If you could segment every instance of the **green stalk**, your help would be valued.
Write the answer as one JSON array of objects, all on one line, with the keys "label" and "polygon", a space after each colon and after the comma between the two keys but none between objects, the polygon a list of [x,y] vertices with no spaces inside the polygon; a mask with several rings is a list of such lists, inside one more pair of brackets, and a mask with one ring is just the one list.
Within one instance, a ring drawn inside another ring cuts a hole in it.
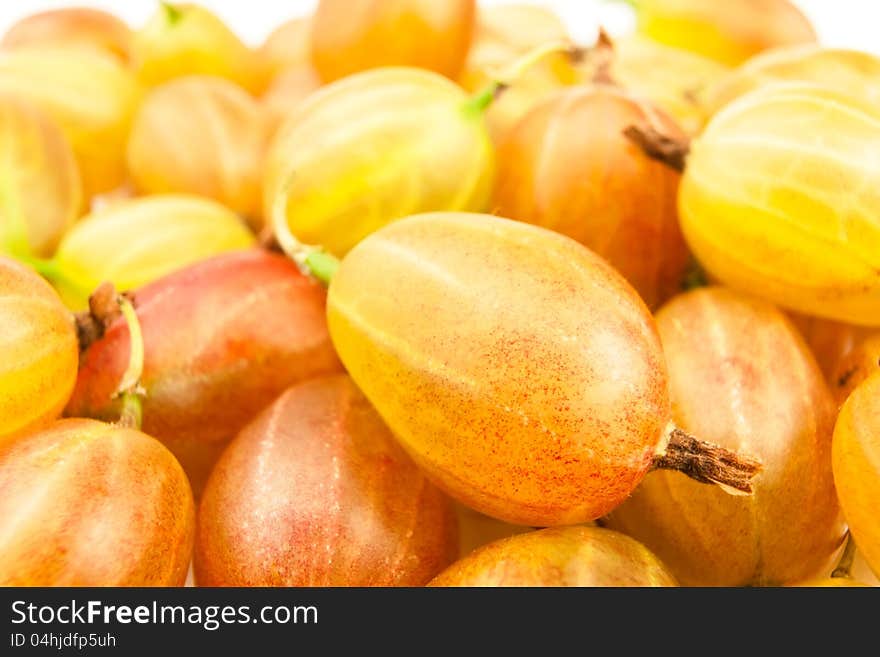
[{"label": "green stalk", "polygon": [[183,17],[183,13],[182,9],[169,2],[162,1],[160,0],[160,4],[163,10],[165,11],[166,19],[171,26],[176,25]]},{"label": "green stalk", "polygon": [[502,93],[516,82],[533,67],[548,57],[557,54],[564,54],[574,58],[582,53],[581,49],[566,41],[555,41],[537,47],[524,54],[501,72],[495,79],[488,83],[485,87],[474,94],[464,103],[463,110],[467,117],[481,116]]}]

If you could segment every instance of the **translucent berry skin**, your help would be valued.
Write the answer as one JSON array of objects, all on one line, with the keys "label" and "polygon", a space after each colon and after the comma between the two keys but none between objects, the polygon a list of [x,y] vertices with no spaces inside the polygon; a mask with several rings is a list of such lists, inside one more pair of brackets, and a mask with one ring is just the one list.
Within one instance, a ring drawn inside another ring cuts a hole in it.
[{"label": "translucent berry skin", "polygon": [[109,53],[124,63],[129,62],[131,47],[132,33],[128,25],[116,16],[100,10],[82,7],[73,7],[46,11],[33,14],[15,23],[6,33],[0,42],[0,48],[13,49],[25,47],[68,47],[89,48]]},{"label": "translucent berry skin", "polygon": [[265,84],[257,57],[220,18],[202,6],[188,3],[174,4],[171,9],[160,7],[144,27],[135,33],[132,46],[132,62],[139,80],[148,87],[164,83],[174,78],[189,75],[209,75],[225,78],[252,92],[258,92]]},{"label": "translucent berry skin", "polygon": [[[250,420],[288,386],[313,377],[342,370],[331,346],[324,316],[325,293],[320,284],[304,276],[290,260],[255,249],[227,254],[192,265],[135,292],[137,312],[145,344],[143,430],[166,444],[183,465],[198,495],[212,466],[225,444]],[[129,337],[125,323],[119,319],[84,355],[76,388],[66,411],[67,415],[111,419],[118,417],[119,406],[111,397],[129,360]]]},{"label": "translucent berry skin", "polygon": [[77,165],[71,146],[63,133],[49,117],[35,105],[11,96],[2,96],[0,100],[0,156],[0,218],[0,252],[20,256],[48,257],[53,253],[62,235],[78,217],[82,201],[81,182]]},{"label": "translucent berry skin", "polygon": [[399,446],[379,416],[346,375],[317,379],[292,387],[243,430],[224,453],[208,483],[200,506],[195,558],[196,582],[205,586],[422,586],[455,559],[457,547],[457,522],[449,500],[429,482]]},{"label": "translucent berry skin", "polygon": [[127,146],[128,168],[137,189],[144,194],[175,193],[190,193],[214,199],[248,219],[253,226],[262,224],[262,180],[263,164],[268,143],[270,125],[259,103],[240,87],[224,79],[210,76],[188,76],[173,80],[154,89],[145,99],[135,118]]},{"label": "translucent berry skin", "polygon": [[[525,4],[506,4],[481,7],[478,13],[477,28],[464,68],[457,79],[460,85],[469,92],[477,93],[483,90],[508,68],[534,48],[553,42],[563,43],[571,39],[560,17],[547,8]],[[577,82],[578,72],[566,55],[546,56],[520,73],[515,82],[494,100],[486,112],[486,121],[493,139],[497,144],[512,126],[539,102],[568,85]]]},{"label": "translucent berry skin", "polygon": [[78,344],[72,316],[49,285],[33,271],[10,259],[0,257],[0,446],[16,435],[46,425],[60,414],[73,389],[77,374],[78,358]]},{"label": "translucent berry skin", "polygon": [[314,92],[322,86],[322,82],[311,65],[301,65],[286,69],[275,76],[264,94],[260,98],[261,104],[268,119],[270,131],[274,133],[283,123],[286,118],[291,114]]},{"label": "translucent berry skin", "polygon": [[319,244],[340,257],[367,235],[390,222],[415,213],[431,211],[484,211],[488,203],[494,170],[494,152],[481,113],[465,110],[469,99],[458,86],[437,74],[414,68],[383,68],[355,75],[326,86],[314,94],[288,117],[274,138],[266,166],[264,188],[264,213],[275,221],[286,219],[289,231],[304,244]]},{"label": "translucent berry skin", "polygon": [[707,113],[711,116],[734,100],[753,90],[770,84],[782,82],[801,82],[818,84],[880,105],[880,58],[869,53],[853,50],[822,47],[817,44],[806,44],[772,49],[750,59],[701,93]]},{"label": "translucent berry skin", "polygon": [[39,432],[22,437],[0,449],[0,580],[2,586],[183,586],[187,573],[193,544],[195,512],[191,490],[182,469],[170,452],[154,439],[138,431],[91,420],[73,419],[58,421]]},{"label": "translucent berry skin", "polygon": [[132,119],[142,94],[132,74],[117,58],[97,50],[74,48],[33,46],[0,52],[0,93],[19,97],[36,105],[58,124],[67,137],[76,156],[86,198],[115,189],[123,183],[126,175],[124,157],[125,145]]},{"label": "translucent berry skin", "polygon": [[838,496],[851,532],[858,548],[875,575],[880,576],[880,519],[877,512],[880,507],[880,374],[875,373],[858,386],[843,405],[835,425],[832,455],[834,478]]},{"label": "translucent berry skin", "polygon": [[428,69],[453,79],[459,73],[467,55],[473,35],[476,9],[476,0],[321,0],[312,19],[311,38],[312,62],[324,81],[329,82],[364,70],[388,66],[409,66]]},{"label": "translucent berry skin", "polygon": [[545,227],[572,237],[608,260],[634,286],[649,307],[654,308],[681,290],[690,255],[679,227],[677,209],[679,174],[669,167],[648,157],[622,133],[628,126],[652,124],[669,136],[685,138],[673,121],[643,101],[611,85],[589,85],[556,94],[533,109],[502,140],[498,153],[498,169],[491,206],[499,215]]},{"label": "translucent berry skin", "polygon": [[[833,394],[842,403],[852,388],[866,377],[854,372],[847,374],[849,364],[860,358],[856,354],[863,343],[874,333],[872,329],[826,319],[793,313],[787,313],[800,332],[812,352],[826,379]],[[845,386],[850,382],[852,377],[852,386],[839,398]],[[872,366],[878,365],[876,357]]]},{"label": "translucent berry skin", "polygon": [[111,281],[121,291],[133,290],[189,265],[222,253],[251,248],[255,243],[255,237],[245,224],[233,211],[214,201],[192,195],[162,194],[114,202],[77,222],[66,234],[59,245],[54,260],[58,274],[52,281],[65,303],[75,311],[88,308],[88,297],[103,281]]},{"label": "translucent berry skin", "polygon": [[452,565],[429,584],[433,587],[651,587],[678,586],[675,578],[656,556],[636,541],[620,533],[596,527],[573,526],[547,529],[522,534],[490,543]]},{"label": "translucent berry skin", "polygon": [[796,6],[787,0],[740,0],[736,2],[708,2],[704,0],[640,0],[637,7],[638,29],[641,34],[665,44],[692,51],[731,66],[736,66],[758,53],[779,46],[816,42],[817,36],[811,24]]},{"label": "translucent berry skin", "polygon": [[[702,130],[711,114],[704,96],[708,89],[726,79],[732,69],[716,61],[689,51],[667,46],[647,38],[633,36],[614,40],[614,56],[610,71],[612,79],[626,90],[643,97],[671,116],[688,135],[695,136]],[[582,69],[587,81],[596,76],[595,60],[587,59]]]},{"label": "translucent berry skin", "polygon": [[842,405],[854,390],[864,381],[880,369],[880,332],[871,332],[863,336],[847,354],[838,360],[831,376],[832,389],[839,404]]},{"label": "translucent berry skin", "polygon": [[670,413],[663,358],[653,321],[637,294],[606,262],[573,240],[540,228],[492,216],[461,213],[436,213],[411,217],[385,227],[350,252],[331,281],[328,297],[328,321],[333,342],[346,368],[414,459],[438,485],[465,505],[508,522],[541,526],[582,522],[599,517],[624,500],[644,476],[666,434]]},{"label": "translucent berry skin", "polygon": [[682,584],[712,586],[775,585],[791,583],[828,573],[844,538],[845,528],[835,495],[830,466],[831,435],[835,408],[822,374],[797,331],[779,310],[767,303],[718,287],[702,288],[677,297],[656,314],[668,369],[675,425],[701,439],[741,453],[754,454],[764,466],[754,480],[753,495],[732,495],[718,487],[699,485],[680,473],[664,471],[651,472],[630,498],[607,518],[608,525],[641,541],[668,565]]},{"label": "translucent berry skin", "polygon": [[779,84],[758,89],[735,101],[714,117],[700,137],[693,142],[679,194],[679,217],[688,245],[708,272],[721,282],[799,312],[858,325],[880,326],[880,228],[875,219],[880,208],[880,170],[871,164],[871,154],[880,149],[880,108],[832,90],[805,84]]},{"label": "translucent berry skin", "polygon": [[257,52],[264,75],[264,79],[271,82],[274,78],[292,68],[297,68],[305,66],[312,69],[310,36],[312,23],[310,17],[301,17],[284,22],[271,32]]}]

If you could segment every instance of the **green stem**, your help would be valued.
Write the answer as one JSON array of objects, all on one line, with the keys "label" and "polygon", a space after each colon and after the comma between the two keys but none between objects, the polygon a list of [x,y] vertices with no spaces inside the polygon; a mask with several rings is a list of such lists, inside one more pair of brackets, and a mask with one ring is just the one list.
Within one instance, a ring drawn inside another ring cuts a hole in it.
[{"label": "green stem", "polygon": [[329,286],[330,282],[338,269],[340,264],[339,259],[329,253],[322,251],[313,251],[306,256],[305,261],[305,265],[313,276],[325,285]]},{"label": "green stem", "polygon": [[583,51],[569,42],[563,41],[554,41],[537,47],[527,52],[502,71],[499,75],[467,100],[463,108],[466,115],[471,116],[478,116],[483,114],[502,93],[516,82],[533,67],[549,56],[561,54],[566,55],[574,59],[582,55]]},{"label": "green stem", "polygon": [[339,265],[339,260],[319,246],[303,244],[290,231],[287,215],[287,204],[289,197],[289,191],[295,179],[295,173],[290,175],[280,189],[273,207],[270,218],[276,239],[284,253],[294,261],[303,273],[314,277],[325,285],[329,284]]},{"label": "green stem", "polygon": [[129,362],[113,398],[121,399],[121,410],[118,424],[126,427],[139,429],[142,425],[143,416],[142,399],[145,393],[141,385],[144,363],[144,342],[140,324],[135,310],[130,300],[122,295],[117,297],[120,309],[129,331],[129,341],[130,347]]},{"label": "green stem", "polygon": [[845,547],[840,560],[831,575],[832,578],[852,578],[851,572],[856,550],[856,546],[850,533],[848,533]]},{"label": "green stem", "polygon": [[178,7],[171,3],[160,0],[160,4],[165,12],[166,18],[170,25],[176,25],[183,17],[183,11]]}]

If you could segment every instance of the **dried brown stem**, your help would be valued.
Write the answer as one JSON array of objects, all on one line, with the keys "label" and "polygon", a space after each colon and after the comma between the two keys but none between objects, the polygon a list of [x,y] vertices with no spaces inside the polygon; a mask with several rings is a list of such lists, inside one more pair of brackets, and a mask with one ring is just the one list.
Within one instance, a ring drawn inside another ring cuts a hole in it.
[{"label": "dried brown stem", "polygon": [[[111,282],[103,282],[89,298],[89,310],[81,312],[75,314],[75,319],[80,349],[80,353],[84,353],[92,343],[102,338],[104,334],[111,324],[119,318],[121,313],[118,301],[119,296]],[[133,296],[129,293],[125,293],[125,297],[134,302]]]},{"label": "dried brown stem", "polygon": [[279,253],[283,254],[284,252],[276,236],[272,224],[266,224],[257,236],[258,246],[264,250],[275,253]]},{"label": "dried brown stem", "polygon": [[664,134],[652,126],[641,126],[633,125],[626,128],[623,133],[630,140],[642,149],[647,156],[668,166],[679,172],[684,172],[686,160],[690,150],[690,141]]},{"label": "dried brown stem", "polygon": [[831,578],[852,578],[851,571],[855,556],[856,546],[850,532],[847,535],[845,548],[837,565],[831,574]]},{"label": "dried brown stem", "polygon": [[615,56],[614,44],[606,31],[600,27],[597,41],[593,49],[592,54],[595,59],[595,70],[591,81],[596,84],[604,84],[615,85],[616,83],[611,72],[613,67]]},{"label": "dried brown stem", "polygon": [[736,492],[748,494],[752,493],[752,479],[763,468],[759,461],[718,446],[698,440],[675,426],[670,433],[670,440],[664,453],[656,457],[653,465],[653,469],[665,469],[676,470],[701,483],[717,484]]}]

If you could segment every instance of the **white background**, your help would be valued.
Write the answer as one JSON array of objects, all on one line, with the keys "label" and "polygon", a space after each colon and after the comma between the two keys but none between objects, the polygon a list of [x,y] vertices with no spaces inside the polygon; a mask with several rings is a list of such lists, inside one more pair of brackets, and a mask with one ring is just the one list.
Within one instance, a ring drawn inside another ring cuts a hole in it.
[{"label": "white background", "polygon": [[[798,0],[797,4],[806,12],[816,27],[822,41],[826,45],[853,48],[880,53],[880,0]],[[202,0],[200,4],[209,7],[224,19],[249,44],[258,45],[275,26],[287,19],[308,12],[316,4],[314,0]],[[566,21],[573,36],[583,43],[590,43],[595,33],[596,27],[601,21],[614,35],[628,31],[631,25],[630,12],[625,6],[604,0],[531,0],[530,4],[541,4],[553,7]],[[23,16],[45,9],[77,5],[88,5],[108,10],[125,19],[134,27],[142,25],[157,7],[156,0],[0,0],[0,32],[4,32],[10,25]],[[524,2],[529,0],[480,0],[481,5],[500,4],[511,1]],[[730,0],[714,0],[722,3]]]}]

